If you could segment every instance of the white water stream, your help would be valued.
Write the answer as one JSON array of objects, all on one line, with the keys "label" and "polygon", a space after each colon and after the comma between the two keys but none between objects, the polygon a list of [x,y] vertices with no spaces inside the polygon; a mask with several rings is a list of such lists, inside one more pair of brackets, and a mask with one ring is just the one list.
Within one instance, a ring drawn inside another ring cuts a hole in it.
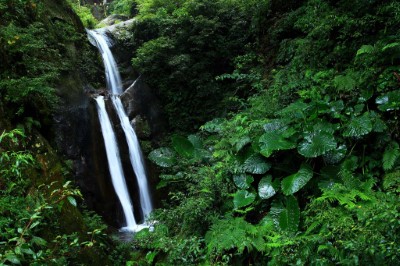
[{"label": "white water stream", "polygon": [[115,60],[110,49],[112,43],[103,31],[99,30],[86,30],[89,36],[89,40],[91,40],[92,44],[96,46],[99,50],[103,59],[105,70],[106,77],[107,81],[107,87],[112,94],[120,95],[122,92],[122,84],[120,74]]},{"label": "white water stream", "polygon": [[95,99],[97,104],[98,109],[98,113],[107,155],[110,173],[112,179],[112,183],[122,206],[126,221],[126,229],[130,231],[135,231],[137,224],[133,212],[132,205],[126,183],[121,162],[120,157],[117,141],[105,105],[104,96],[100,96]]},{"label": "white water stream", "polygon": [[126,137],[129,149],[130,159],[133,169],[135,173],[138,184],[140,197],[140,204],[144,218],[147,219],[152,210],[152,207],[145,169],[139,142],[136,134],[133,128],[130,123],[129,119],[124,110],[123,106],[119,97],[112,97],[112,101],[121,122],[122,127]]},{"label": "white water stream", "polygon": [[107,87],[111,94],[111,100],[120,120],[127,141],[131,163],[137,180],[139,190],[140,202],[140,206],[143,214],[144,220],[143,224],[138,225],[135,220],[133,210],[122,167],[118,148],[118,144],[105,106],[104,97],[100,96],[96,98],[98,108],[99,118],[102,130],[112,182],[123,209],[127,225],[121,230],[134,231],[138,231],[148,226],[145,221],[149,216],[153,208],[152,207],[145,169],[138,139],[134,130],[129,121],[119,96],[122,92],[122,84],[117,65],[109,48],[111,42],[103,31],[92,31],[88,30],[89,39],[100,51],[103,59],[107,81]]}]

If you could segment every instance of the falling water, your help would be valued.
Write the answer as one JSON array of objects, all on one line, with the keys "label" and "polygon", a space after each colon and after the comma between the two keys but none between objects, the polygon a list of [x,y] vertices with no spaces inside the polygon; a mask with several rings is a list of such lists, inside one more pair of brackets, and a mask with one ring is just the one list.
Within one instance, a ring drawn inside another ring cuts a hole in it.
[{"label": "falling water", "polygon": [[134,231],[137,226],[133,213],[132,206],[129,195],[121,163],[118,146],[111,122],[105,107],[104,96],[100,96],[95,99],[97,104],[98,109],[98,113],[107,155],[112,183],[119,199],[121,203],[127,224],[126,227],[127,230]]},{"label": "falling water", "polygon": [[112,94],[120,95],[122,92],[122,84],[120,74],[116,63],[109,46],[111,46],[111,42],[106,35],[104,31],[87,30],[89,36],[91,41],[95,41],[91,43],[96,46],[99,50],[102,56],[105,68],[105,72],[107,81],[107,87]]},{"label": "falling water", "polygon": [[125,133],[129,149],[131,163],[137,179],[139,189],[141,208],[145,219],[147,218],[152,210],[152,208],[145,170],[142,156],[138,139],[134,130],[130,123],[128,118],[124,110],[123,106],[119,97],[112,97],[112,101],[119,117],[124,133]]},{"label": "falling water", "polygon": [[95,99],[98,105],[99,117],[101,125],[109,163],[110,172],[115,190],[122,205],[126,220],[127,226],[123,229],[131,231],[138,231],[147,226],[146,219],[152,211],[152,207],[143,160],[138,139],[131,125],[118,95],[122,94],[122,85],[120,76],[117,65],[109,48],[111,42],[103,31],[92,31],[88,30],[89,39],[101,52],[105,68],[108,90],[112,93],[111,100],[121,122],[122,127],[125,134],[128,145],[131,163],[138,183],[140,199],[140,204],[144,219],[144,224],[137,226],[133,213],[133,211],[121,164],[117,143],[105,106],[104,97],[100,96]]}]

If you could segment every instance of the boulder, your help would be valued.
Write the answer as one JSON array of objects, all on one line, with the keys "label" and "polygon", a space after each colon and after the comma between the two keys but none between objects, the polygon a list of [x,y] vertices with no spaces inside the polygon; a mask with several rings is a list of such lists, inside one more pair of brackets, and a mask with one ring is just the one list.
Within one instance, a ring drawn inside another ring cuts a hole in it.
[{"label": "boulder", "polygon": [[[128,116],[133,123],[138,133],[139,137],[150,137],[151,140],[156,140],[163,132],[165,128],[165,121],[163,117],[159,102],[155,94],[149,86],[145,83],[143,76],[139,76],[132,84],[121,96],[121,100],[124,106]],[[147,126],[151,130],[148,134]],[[135,120],[139,122],[135,124]]]}]

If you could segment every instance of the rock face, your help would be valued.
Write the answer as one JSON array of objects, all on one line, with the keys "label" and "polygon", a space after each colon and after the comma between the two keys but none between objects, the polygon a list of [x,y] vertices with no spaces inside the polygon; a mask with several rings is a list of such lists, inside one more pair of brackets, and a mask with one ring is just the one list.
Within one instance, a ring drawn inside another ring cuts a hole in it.
[{"label": "rock face", "polygon": [[107,26],[105,27],[110,26],[116,24],[124,23],[128,18],[127,16],[114,14],[107,17],[101,21],[100,22],[99,24],[102,25]]},{"label": "rock face", "polygon": [[[162,134],[165,127],[164,121],[158,101],[154,94],[150,88],[144,81],[143,77],[141,75],[121,96],[121,100],[125,107],[128,116],[134,123],[136,119],[135,128],[138,133],[138,136],[144,138],[149,137],[152,139],[156,139]],[[150,131],[149,133],[146,129],[147,125]],[[139,124],[142,127],[138,127]]]}]

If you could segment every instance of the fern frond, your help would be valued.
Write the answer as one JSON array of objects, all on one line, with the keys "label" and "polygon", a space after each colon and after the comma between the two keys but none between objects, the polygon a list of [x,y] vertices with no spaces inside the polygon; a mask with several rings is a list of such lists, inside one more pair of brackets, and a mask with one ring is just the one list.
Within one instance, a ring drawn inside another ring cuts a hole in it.
[{"label": "fern frond", "polygon": [[355,88],[356,84],[356,81],[350,76],[346,75],[339,75],[334,78],[334,84],[337,89],[341,91],[351,91]]},{"label": "fern frond", "polygon": [[382,160],[383,164],[383,168],[385,171],[392,170],[395,165],[396,162],[400,155],[400,151],[399,146],[397,142],[392,142],[386,149],[383,155],[383,159]]},{"label": "fern frond", "polygon": [[394,192],[400,192],[400,170],[394,172],[386,174],[384,177],[383,182],[383,188],[386,190],[394,190]]},{"label": "fern frond", "polygon": [[358,57],[359,56],[363,54],[372,54],[378,51],[379,50],[375,47],[371,45],[363,45],[357,52],[356,56]]}]

